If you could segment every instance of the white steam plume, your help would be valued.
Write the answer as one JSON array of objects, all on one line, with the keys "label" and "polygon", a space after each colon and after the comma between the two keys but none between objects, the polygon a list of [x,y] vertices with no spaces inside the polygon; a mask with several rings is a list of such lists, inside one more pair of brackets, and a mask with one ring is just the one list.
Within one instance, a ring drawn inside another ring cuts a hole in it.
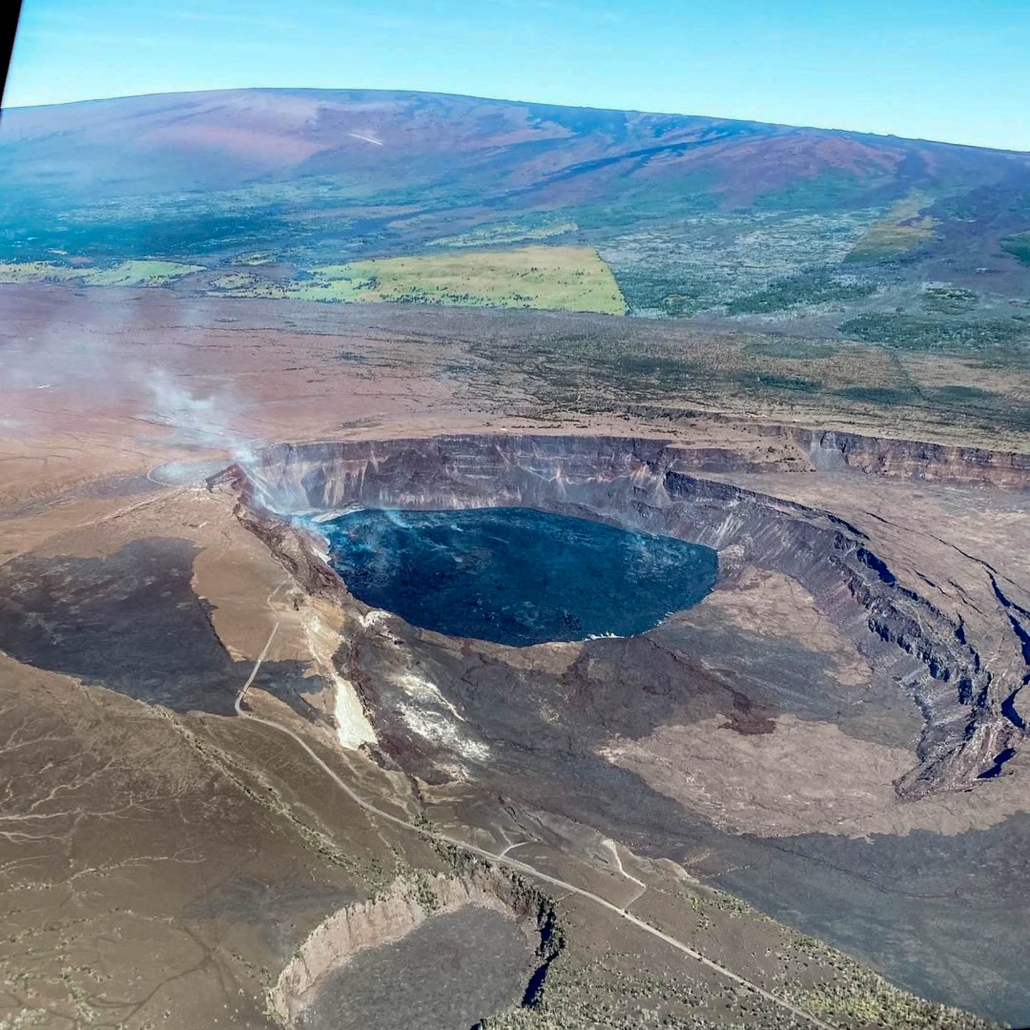
[{"label": "white steam plume", "polygon": [[195,394],[180,383],[162,367],[149,374],[147,385],[152,401],[151,420],[169,426],[180,441],[189,445],[229,450],[238,464],[254,463],[257,450],[264,446],[265,441],[243,434],[233,426],[241,411],[239,400],[230,390],[213,391],[205,395]]}]

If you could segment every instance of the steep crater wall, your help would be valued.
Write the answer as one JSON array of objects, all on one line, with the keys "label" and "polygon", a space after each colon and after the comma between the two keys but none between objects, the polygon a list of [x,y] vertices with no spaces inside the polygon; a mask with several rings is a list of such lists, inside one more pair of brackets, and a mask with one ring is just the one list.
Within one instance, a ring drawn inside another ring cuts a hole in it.
[{"label": "steep crater wall", "polygon": [[347,906],[331,914],[311,932],[282,971],[269,995],[270,1006],[280,1023],[289,1028],[362,1027],[387,1019],[391,1024],[438,1029],[450,1025],[463,1028],[513,1004],[534,1005],[541,993],[548,969],[565,945],[551,901],[514,875],[472,864],[459,876],[432,875],[417,870],[398,880],[384,896],[361,904]]},{"label": "steep crater wall", "polygon": [[525,506],[589,518],[702,543],[719,551],[720,579],[730,581],[748,566],[768,570],[797,580],[881,676],[889,679],[917,705],[924,719],[915,766],[895,782],[898,794],[908,798],[967,787],[996,774],[1026,736],[1018,698],[1025,681],[996,674],[961,622],[900,581],[863,531],[832,513],[696,476],[689,453],[662,440],[514,435],[441,437],[431,439],[277,445],[265,451],[260,462],[228,470],[221,479],[233,482],[241,499],[239,514],[275,550],[311,590],[346,595],[344,585],[326,565],[314,518],[356,507],[439,509],[478,506]]},{"label": "steep crater wall", "polygon": [[[954,485],[971,485],[1018,493],[1030,491],[1030,453],[871,436],[840,430],[813,429],[793,425],[748,423],[748,429],[761,444],[776,443],[782,446],[769,448],[765,446],[740,447],[699,444],[677,448],[679,466],[698,472],[850,471],[890,479]],[[627,407],[626,412],[650,420],[676,420],[685,417],[683,412],[640,405]],[[732,425],[738,422],[733,416],[707,412],[690,412],[689,417],[703,417],[705,421]],[[789,460],[783,460],[786,447]]]}]

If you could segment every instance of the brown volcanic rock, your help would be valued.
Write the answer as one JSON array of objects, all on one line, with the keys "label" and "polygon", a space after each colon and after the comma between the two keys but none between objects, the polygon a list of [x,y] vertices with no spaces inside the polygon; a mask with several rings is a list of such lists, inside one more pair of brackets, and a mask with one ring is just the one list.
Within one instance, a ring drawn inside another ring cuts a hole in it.
[{"label": "brown volcanic rock", "polygon": [[[475,390],[447,369],[471,361],[466,345],[490,337],[522,361],[521,341],[568,329],[604,335],[606,321],[553,315],[195,300],[164,290],[69,290],[4,287],[4,359],[41,375],[3,382],[2,574],[12,647],[34,648],[35,666],[2,656],[3,772],[11,793],[3,852],[5,1019],[84,1020],[83,999],[98,999],[111,1021],[269,1026],[262,995],[307,933],[332,911],[385,890],[399,857],[434,872],[443,860],[416,835],[365,815],[282,733],[246,720],[182,709],[232,696],[249,675],[276,619],[281,625],[248,699],[255,713],[292,726],[364,798],[487,845],[596,890],[773,991],[814,991],[817,1006],[852,990],[843,958],[688,878],[681,866],[874,963],[904,986],[1020,1025],[1027,1016],[1025,888],[1030,841],[1024,746],[996,778],[900,804],[889,778],[914,766],[925,719],[904,688],[857,649],[862,638],[926,678],[927,665],[864,630],[862,605],[842,599],[858,622],[836,624],[822,612],[820,591],[723,547],[724,582],[705,602],[642,639],[511,650],[434,637],[352,603],[306,541],[283,525],[276,548],[305,577],[318,568],[325,596],[310,604],[266,545],[230,516],[236,497],[191,486],[238,439],[322,440],[548,428],[593,436],[581,454],[562,442],[574,480],[602,467],[609,481],[570,485],[588,505],[610,490],[616,508],[661,474],[656,446],[598,456],[598,438],[675,436],[676,474],[734,487],[739,509],[815,534],[861,538],[823,516],[828,512],[871,537],[867,546],[908,587],[959,624],[1001,683],[1019,683],[1019,644],[982,561],[992,565],[1005,598],[1029,609],[1025,502],[1015,492],[932,483],[931,475],[963,480],[961,459],[928,465],[923,483],[903,478],[913,462],[875,462],[882,475],[814,469],[808,444],[760,423],[774,421],[1026,450],[1025,440],[988,423],[860,420],[820,407],[753,409],[748,398],[669,387],[674,419],[597,414],[541,420],[509,378],[498,390],[489,364]],[[582,973],[583,1004],[608,1006],[635,1027],[665,998],[693,999],[676,1013],[690,1023],[719,1012],[749,1027],[782,1027],[782,1012],[756,1012],[755,1002],[586,899],[559,902],[573,924],[567,956]],[[378,706],[382,750],[436,783],[381,768],[339,742],[327,722],[344,669]],[[160,367],[194,398],[217,395],[232,440],[207,452],[160,415],[146,381]],[[721,361],[734,339],[657,322],[633,325],[626,347],[661,338]],[[409,494],[435,465],[432,454],[407,469],[376,445]],[[529,497],[560,451],[540,445],[533,473],[513,468]],[[379,490],[365,450],[353,449],[354,489]],[[96,618],[108,605],[147,627],[133,656],[133,628]],[[792,800],[791,770],[804,767],[823,779]],[[703,401],[739,417],[680,416]],[[662,857],[648,862],[626,848],[640,838]],[[850,788],[876,794],[874,813],[847,796]],[[60,636],[44,654],[31,637],[47,628]],[[723,503],[714,495],[689,502],[700,513]],[[614,743],[636,770],[603,756]],[[495,480],[497,456],[483,455],[482,472]],[[975,1025],[945,1012],[936,1026]],[[872,442],[888,458],[908,445]],[[365,365],[336,359],[337,348],[362,356]],[[466,481],[438,486],[474,498]],[[162,690],[136,699],[150,677]],[[683,771],[706,773],[681,787]]]},{"label": "brown volcanic rock", "polygon": [[995,451],[983,448],[954,446],[899,440],[890,440],[844,432],[793,431],[799,443],[807,443],[813,467],[817,469],[847,468],[892,478],[982,485],[1015,490],[1030,490],[1030,455]]}]

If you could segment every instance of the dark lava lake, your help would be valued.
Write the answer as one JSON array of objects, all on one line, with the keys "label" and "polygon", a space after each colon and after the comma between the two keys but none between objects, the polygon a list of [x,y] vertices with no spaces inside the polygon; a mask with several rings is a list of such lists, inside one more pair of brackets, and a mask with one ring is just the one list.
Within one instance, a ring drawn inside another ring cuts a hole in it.
[{"label": "dark lava lake", "polygon": [[550,641],[571,641],[597,635],[631,636],[649,630],[670,613],[693,606],[710,592],[717,578],[717,555],[713,549],[668,537],[627,531],[607,524],[524,508],[476,508],[442,511],[367,509],[347,514],[320,526],[328,538],[330,562],[355,597],[371,606],[396,613],[414,625],[453,636],[472,637],[508,645],[523,646]]}]

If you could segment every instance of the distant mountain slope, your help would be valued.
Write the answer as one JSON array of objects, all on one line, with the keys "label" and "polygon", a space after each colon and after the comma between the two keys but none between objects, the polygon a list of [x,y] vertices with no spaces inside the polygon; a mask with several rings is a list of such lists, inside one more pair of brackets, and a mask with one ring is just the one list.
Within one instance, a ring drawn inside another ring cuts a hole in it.
[{"label": "distant mountain slope", "polygon": [[0,169],[6,182],[44,190],[119,196],[181,190],[234,190],[258,180],[276,182],[314,175],[341,176],[385,192],[414,184],[483,193],[496,203],[509,191],[525,198],[518,208],[607,194],[615,180],[652,184],[704,175],[707,191],[723,205],[781,204],[789,207],[813,199],[797,185],[831,175],[840,180],[832,190],[852,204],[902,196],[915,187],[922,189],[1030,184],[1030,158],[1026,155],[894,138],[712,118],[582,109],[432,94],[369,91],[243,90],[138,97],[5,111],[0,132]]},{"label": "distant mountain slope", "polygon": [[[1030,229],[1030,155],[879,136],[701,117],[592,110],[432,94],[347,90],[243,90],[139,97],[5,111],[0,126],[0,258],[10,260],[184,258],[222,266],[274,267],[253,275],[284,285],[295,271],[361,259],[530,242],[591,245],[611,267],[632,313],[814,323],[824,328],[886,312],[944,319],[1006,321],[1030,295],[1022,234]],[[852,331],[869,338],[895,331],[865,320]],[[182,282],[181,288],[208,288],[203,277]]]}]

